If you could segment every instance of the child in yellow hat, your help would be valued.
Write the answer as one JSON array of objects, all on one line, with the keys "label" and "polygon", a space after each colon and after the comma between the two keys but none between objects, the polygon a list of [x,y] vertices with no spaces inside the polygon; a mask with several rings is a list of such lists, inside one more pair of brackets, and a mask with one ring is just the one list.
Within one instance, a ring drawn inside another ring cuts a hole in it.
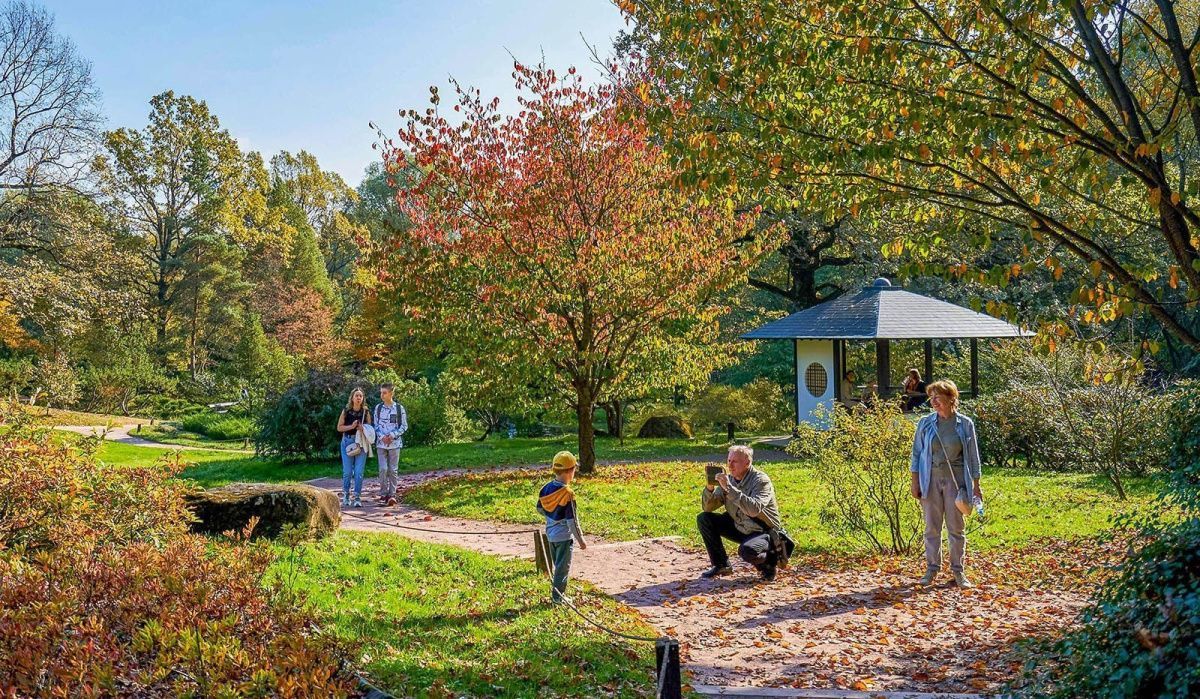
[{"label": "child in yellow hat", "polygon": [[552,579],[552,600],[558,604],[565,593],[573,551],[573,540],[578,542],[582,550],[586,550],[587,546],[578,523],[576,500],[570,485],[577,467],[577,458],[570,451],[562,451],[555,455],[551,465],[555,477],[541,488],[536,510],[546,518],[546,533],[554,568]]}]

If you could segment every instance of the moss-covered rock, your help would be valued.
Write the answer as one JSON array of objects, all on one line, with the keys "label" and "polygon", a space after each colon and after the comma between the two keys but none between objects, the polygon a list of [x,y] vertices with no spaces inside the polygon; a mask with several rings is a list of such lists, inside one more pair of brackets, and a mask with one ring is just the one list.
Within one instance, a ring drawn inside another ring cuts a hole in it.
[{"label": "moss-covered rock", "polygon": [[638,437],[646,438],[692,439],[693,435],[691,426],[681,417],[672,415],[663,415],[661,416],[652,416],[647,419],[638,432]]},{"label": "moss-covered rock", "polygon": [[303,484],[236,483],[192,494],[187,497],[188,505],[198,520],[192,524],[193,531],[209,534],[220,534],[231,530],[242,531],[253,516],[260,518],[251,536],[275,538],[281,533],[285,525],[293,524],[305,527],[311,536],[319,538],[335,531],[340,521],[340,508],[337,496],[330,491]]}]

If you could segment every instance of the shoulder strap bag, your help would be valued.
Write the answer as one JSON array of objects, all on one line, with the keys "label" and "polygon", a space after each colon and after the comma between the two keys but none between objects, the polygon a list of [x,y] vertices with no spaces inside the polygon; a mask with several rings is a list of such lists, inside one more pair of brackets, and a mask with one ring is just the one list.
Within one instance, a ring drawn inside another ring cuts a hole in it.
[{"label": "shoulder strap bag", "polygon": [[[951,474],[956,486],[957,494],[955,501],[955,506],[964,517],[970,515],[973,509],[970,497],[965,488],[965,474],[963,485],[959,484],[958,480],[955,476],[955,472],[948,454],[937,428],[937,423],[935,418],[934,425],[934,430],[935,436],[943,452],[944,457],[950,469]],[[965,468],[965,458],[964,460],[964,470]]]}]

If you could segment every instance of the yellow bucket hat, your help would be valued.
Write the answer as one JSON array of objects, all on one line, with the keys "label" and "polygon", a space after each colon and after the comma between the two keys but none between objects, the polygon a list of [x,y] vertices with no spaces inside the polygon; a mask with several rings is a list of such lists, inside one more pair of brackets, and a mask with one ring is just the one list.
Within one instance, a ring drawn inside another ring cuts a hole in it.
[{"label": "yellow bucket hat", "polygon": [[577,458],[569,451],[564,450],[556,454],[552,462],[552,470],[556,473],[564,472],[572,469],[577,466]]}]

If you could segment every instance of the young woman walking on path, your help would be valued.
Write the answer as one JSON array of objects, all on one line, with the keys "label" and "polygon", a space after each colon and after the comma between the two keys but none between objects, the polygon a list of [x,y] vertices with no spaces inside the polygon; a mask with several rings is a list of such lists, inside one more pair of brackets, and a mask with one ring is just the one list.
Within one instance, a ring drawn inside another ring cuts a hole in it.
[{"label": "young woman walking on path", "polygon": [[[371,411],[365,400],[365,392],[360,388],[355,388],[350,395],[346,405],[339,417],[337,428],[340,437],[339,448],[343,469],[342,506],[361,507],[361,493],[365,464],[368,457],[368,448],[359,444],[358,435],[363,426],[372,424]],[[352,504],[350,498],[350,488],[353,477],[354,493]]]}]

